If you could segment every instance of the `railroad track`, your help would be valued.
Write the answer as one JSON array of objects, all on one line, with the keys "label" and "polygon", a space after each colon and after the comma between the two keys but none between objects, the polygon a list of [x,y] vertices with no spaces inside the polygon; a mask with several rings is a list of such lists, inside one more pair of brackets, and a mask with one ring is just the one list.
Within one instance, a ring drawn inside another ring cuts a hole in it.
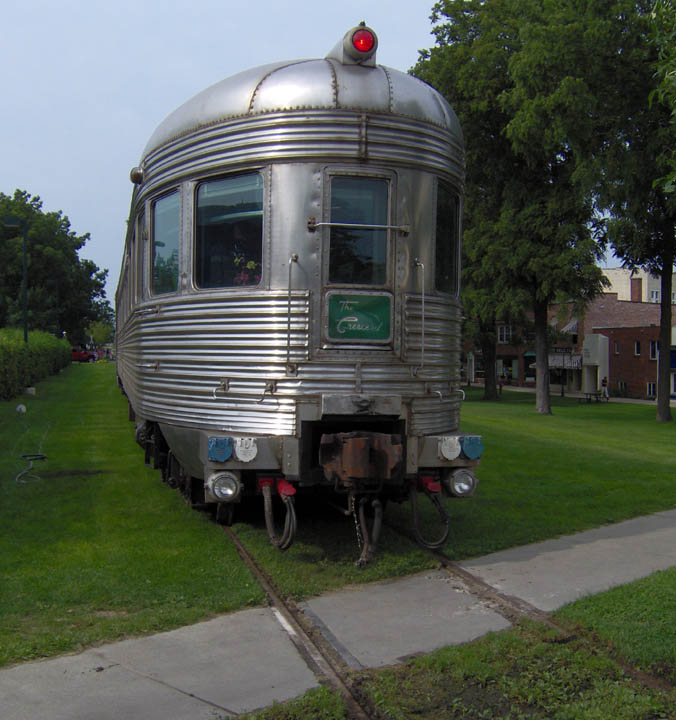
[{"label": "railroad track", "polygon": [[[274,582],[261,568],[230,527],[223,527],[224,531],[236,548],[239,554],[267,595],[272,611],[296,648],[318,680],[340,694],[346,704],[351,720],[370,720],[379,717],[362,698],[354,681],[355,672],[343,659],[338,649],[334,647],[311,618],[293,602],[282,597]],[[513,624],[521,618],[528,618],[545,623],[562,634],[563,642],[569,632],[552,621],[548,614],[520,599],[502,593],[451,560],[442,551],[428,551],[448,576],[458,581],[476,598]],[[400,530],[388,524],[389,529],[404,537],[411,538]]]}]

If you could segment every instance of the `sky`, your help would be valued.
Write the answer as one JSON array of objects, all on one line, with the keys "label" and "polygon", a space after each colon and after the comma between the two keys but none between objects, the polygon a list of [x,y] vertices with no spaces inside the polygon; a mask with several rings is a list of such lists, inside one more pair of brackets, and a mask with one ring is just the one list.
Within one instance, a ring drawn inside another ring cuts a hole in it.
[{"label": "sky", "polygon": [[105,0],[4,0],[0,41],[0,192],[11,196],[17,188],[41,198],[44,212],[63,211],[76,235],[92,235],[79,255],[109,270],[105,294],[113,306],[123,250],[132,189],[128,172],[140,162],[142,151],[155,129],[169,113],[204,88],[245,69],[270,62],[325,56],[348,30],[363,20],[378,34],[377,63],[405,71],[416,63],[419,50],[434,46],[430,17],[433,0],[341,0],[331,3],[320,0]]}]

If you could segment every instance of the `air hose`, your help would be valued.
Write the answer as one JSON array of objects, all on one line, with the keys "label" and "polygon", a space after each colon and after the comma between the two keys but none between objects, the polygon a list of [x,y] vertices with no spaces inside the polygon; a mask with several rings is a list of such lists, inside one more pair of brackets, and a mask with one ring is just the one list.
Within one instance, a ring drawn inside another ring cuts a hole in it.
[{"label": "air hose", "polygon": [[432,550],[436,550],[442,547],[445,543],[450,532],[450,517],[442,505],[439,492],[432,492],[425,488],[424,492],[437,509],[444,527],[443,533],[440,538],[434,541],[428,541],[421,535],[419,524],[419,513],[417,499],[418,490],[413,482],[410,487],[410,497],[412,509],[413,521],[413,530],[416,541],[424,548]]},{"label": "air hose", "polygon": [[294,499],[292,495],[281,494],[281,498],[285,506],[286,511],[283,531],[281,537],[278,538],[276,533],[272,503],[272,494],[271,485],[263,485],[262,490],[264,502],[265,519],[267,531],[272,545],[276,546],[281,551],[285,551],[292,545],[297,529],[297,524],[295,510]]}]

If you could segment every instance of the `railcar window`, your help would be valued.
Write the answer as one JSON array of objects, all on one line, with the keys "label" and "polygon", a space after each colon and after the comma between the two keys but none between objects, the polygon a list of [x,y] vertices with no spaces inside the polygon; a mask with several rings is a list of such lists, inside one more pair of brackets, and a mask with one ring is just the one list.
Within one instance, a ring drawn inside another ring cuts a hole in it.
[{"label": "railcar window", "polygon": [[[329,261],[329,282],[338,284],[383,285],[387,282],[387,230],[340,227],[331,227]],[[374,225],[388,225],[388,181],[376,178],[334,176],[331,182],[331,223]]]},{"label": "railcar window", "polygon": [[143,274],[145,242],[145,216],[143,212],[138,217],[137,231],[136,256],[135,260],[136,264],[136,298],[140,300],[143,296],[144,280]]},{"label": "railcar window", "polygon": [[179,241],[179,198],[178,191],[157,200],[153,205],[153,251],[152,290],[154,294],[164,294],[176,291],[178,287]]},{"label": "railcar window", "polygon": [[195,283],[198,288],[212,288],[256,285],[260,283],[262,270],[263,207],[263,179],[256,173],[201,183],[197,191],[197,212],[195,256]]},{"label": "railcar window", "polygon": [[459,201],[457,195],[444,186],[439,184],[437,196],[436,241],[435,278],[436,289],[444,293],[457,294],[458,290],[459,223]]}]

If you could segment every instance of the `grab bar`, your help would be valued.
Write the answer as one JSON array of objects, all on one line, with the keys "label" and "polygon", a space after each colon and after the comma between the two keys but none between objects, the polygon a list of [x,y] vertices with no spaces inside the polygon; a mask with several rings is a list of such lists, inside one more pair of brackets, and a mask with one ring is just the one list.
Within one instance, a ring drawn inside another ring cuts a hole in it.
[{"label": "grab bar", "polygon": [[298,263],[298,254],[294,253],[289,257],[288,264],[288,283],[287,306],[287,347],[286,370],[287,374],[296,374],[297,370],[296,365],[290,362],[291,344],[291,296],[292,274],[292,269],[293,263]]},{"label": "grab bar", "polygon": [[420,366],[414,369],[414,374],[416,374],[423,369],[424,365],[425,339],[425,268],[424,264],[420,259],[416,257],[413,264],[421,269],[421,283],[422,287],[421,298],[421,361]]},{"label": "grab bar", "polygon": [[404,234],[410,234],[410,225],[406,224],[402,225],[363,224],[355,223],[321,222],[317,222],[315,217],[309,217],[307,223],[307,227],[310,232],[314,232],[318,227],[337,227],[353,229],[384,230],[396,230]]}]

